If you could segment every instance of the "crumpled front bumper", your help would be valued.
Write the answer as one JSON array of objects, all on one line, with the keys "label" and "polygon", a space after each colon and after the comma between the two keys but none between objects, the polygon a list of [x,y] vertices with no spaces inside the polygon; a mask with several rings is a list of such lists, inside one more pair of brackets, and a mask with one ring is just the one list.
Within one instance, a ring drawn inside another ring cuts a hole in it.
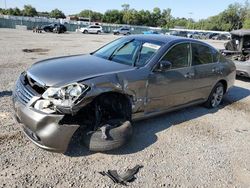
[{"label": "crumpled front bumper", "polygon": [[21,122],[24,132],[31,141],[41,148],[51,151],[55,152],[64,153],[67,149],[69,143],[74,133],[79,127],[79,125],[62,125],[58,122],[63,119],[64,115],[47,114],[37,110],[27,105],[22,104],[18,99],[16,95],[15,91],[13,91],[13,104],[15,113],[15,117],[20,124]]}]

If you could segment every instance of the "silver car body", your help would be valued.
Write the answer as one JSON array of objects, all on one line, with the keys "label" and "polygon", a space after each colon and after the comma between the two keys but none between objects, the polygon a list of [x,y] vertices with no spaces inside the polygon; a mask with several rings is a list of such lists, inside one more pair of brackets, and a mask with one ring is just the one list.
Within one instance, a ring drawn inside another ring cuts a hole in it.
[{"label": "silver car body", "polygon": [[[61,152],[65,152],[73,134],[78,129],[80,125],[73,122],[69,124],[64,122],[65,118],[72,117],[89,104],[97,97],[104,93],[118,93],[127,97],[132,105],[132,118],[136,120],[183,108],[189,106],[206,102],[212,90],[219,81],[224,85],[224,93],[234,84],[236,72],[234,63],[229,60],[222,62],[219,60],[213,63],[192,66],[192,56],[190,55],[188,59],[188,67],[167,70],[166,72],[160,72],[156,71],[156,67],[165,55],[173,48],[178,45],[185,43],[190,46],[195,43],[209,47],[212,51],[216,49],[202,42],[190,39],[179,37],[168,37],[161,35],[136,35],[123,38],[127,40],[135,39],[143,42],[152,42],[161,43],[162,47],[158,50],[156,54],[150,58],[145,66],[139,67],[135,67],[122,64],[100,58],[93,55],[82,55],[54,58],[42,61],[35,64],[26,72],[21,74],[16,84],[13,94],[13,104],[16,118],[22,125],[25,133],[31,141],[40,147],[52,151]],[[76,104],[67,109],[63,109],[60,113],[48,113],[35,109],[34,106],[42,97],[43,92],[38,92],[41,88],[46,89],[53,87],[59,87],[76,82],[92,87]],[[189,49],[190,54],[192,49]]]}]

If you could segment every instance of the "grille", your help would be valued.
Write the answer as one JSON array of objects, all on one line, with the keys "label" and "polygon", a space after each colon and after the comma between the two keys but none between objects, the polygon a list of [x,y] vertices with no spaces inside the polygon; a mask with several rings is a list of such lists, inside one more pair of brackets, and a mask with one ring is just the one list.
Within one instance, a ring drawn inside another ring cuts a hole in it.
[{"label": "grille", "polygon": [[22,82],[21,77],[20,77],[17,82],[16,85],[15,94],[18,98],[20,102],[26,105],[35,95],[33,92],[26,87],[25,86]]}]

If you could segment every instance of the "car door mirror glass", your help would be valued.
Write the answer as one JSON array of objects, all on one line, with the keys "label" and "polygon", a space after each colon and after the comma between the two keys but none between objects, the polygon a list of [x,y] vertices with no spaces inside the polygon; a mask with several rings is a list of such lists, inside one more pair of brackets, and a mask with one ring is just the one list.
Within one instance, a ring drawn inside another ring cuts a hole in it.
[{"label": "car door mirror glass", "polygon": [[172,63],[168,61],[162,60],[161,62],[160,60],[158,67],[156,69],[157,72],[164,72],[170,69],[171,69],[172,65]]}]

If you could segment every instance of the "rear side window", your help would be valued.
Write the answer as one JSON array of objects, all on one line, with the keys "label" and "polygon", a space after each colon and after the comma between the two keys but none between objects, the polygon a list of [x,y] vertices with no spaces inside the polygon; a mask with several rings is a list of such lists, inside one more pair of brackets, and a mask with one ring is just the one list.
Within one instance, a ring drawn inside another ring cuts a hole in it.
[{"label": "rear side window", "polygon": [[100,26],[90,26],[90,28],[100,28]]},{"label": "rear side window", "polygon": [[193,43],[192,44],[192,65],[201,65],[206,64],[213,63],[211,51],[209,47],[204,45]]},{"label": "rear side window", "polygon": [[183,43],[175,46],[164,56],[162,60],[169,61],[172,65],[172,69],[181,68],[189,66],[189,57],[190,45],[187,43]]}]

